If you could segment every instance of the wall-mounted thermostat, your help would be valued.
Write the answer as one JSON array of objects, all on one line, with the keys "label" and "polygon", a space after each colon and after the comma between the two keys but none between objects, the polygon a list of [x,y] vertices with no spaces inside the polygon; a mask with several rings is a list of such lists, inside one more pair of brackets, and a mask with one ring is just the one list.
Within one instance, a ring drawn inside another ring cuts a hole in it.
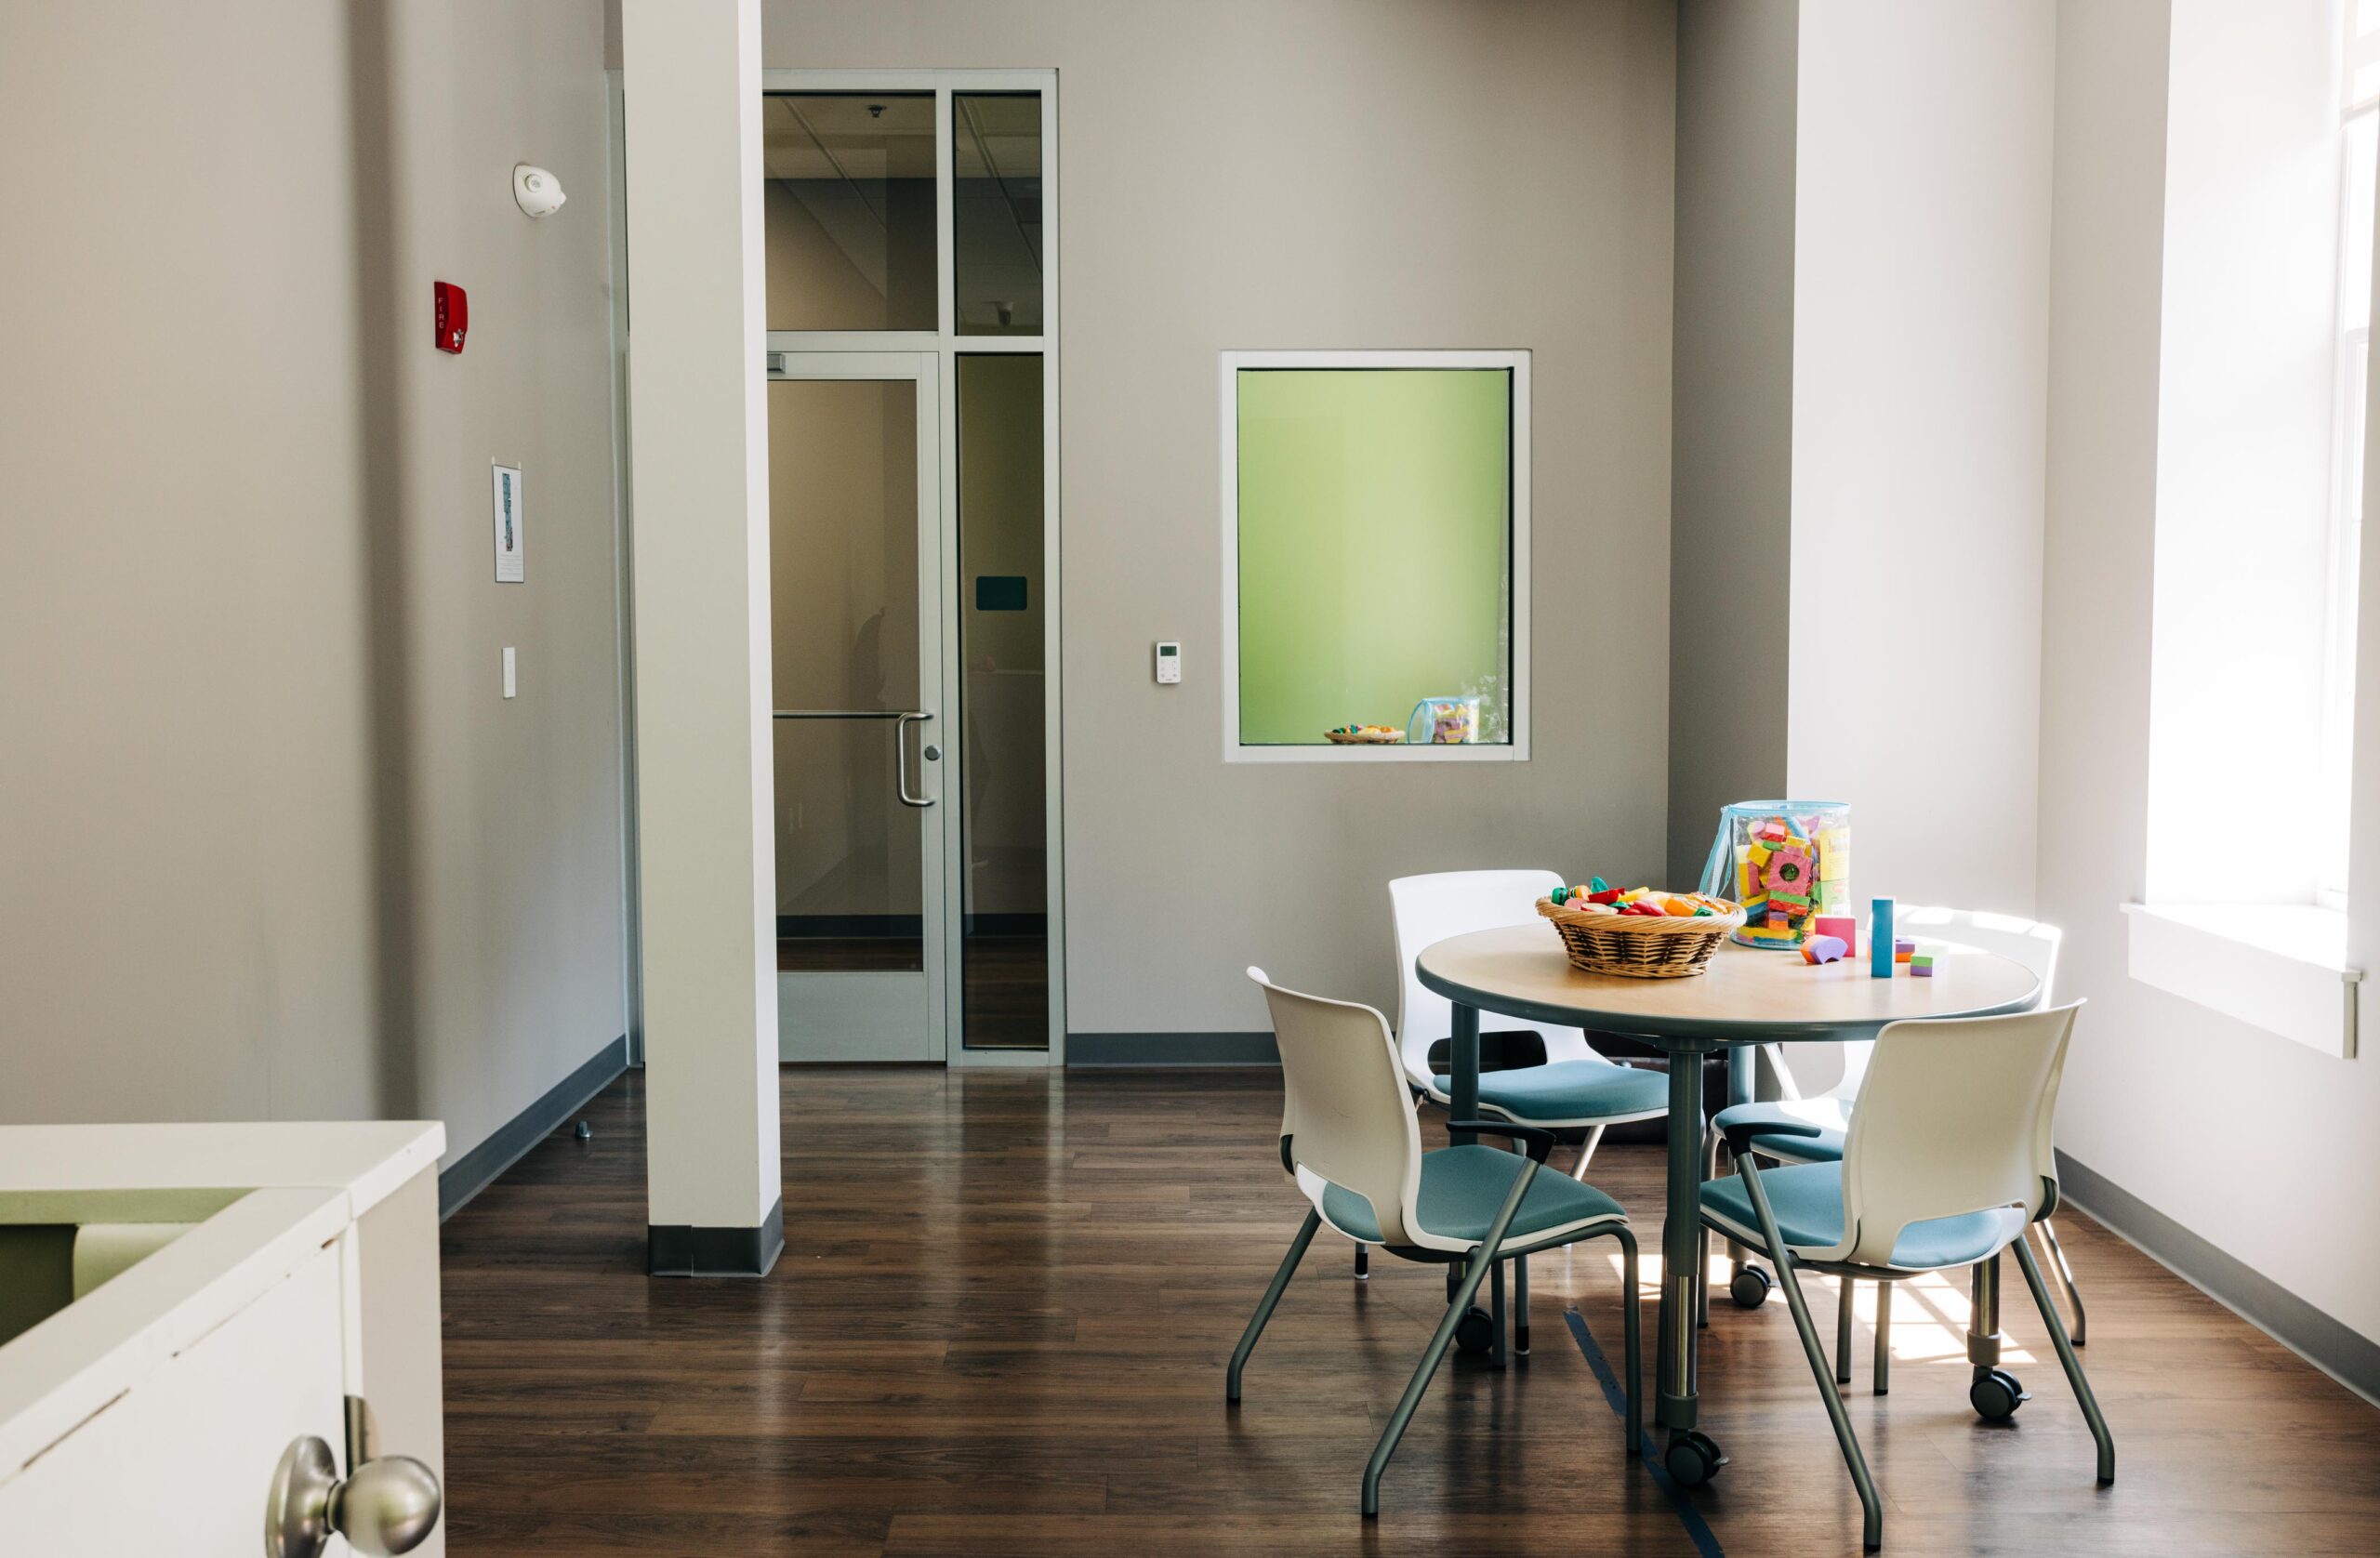
[{"label": "wall-mounted thermostat", "polygon": [[1180,643],[1175,641],[1160,641],[1155,645],[1155,679],[1157,684],[1179,684],[1182,679]]}]

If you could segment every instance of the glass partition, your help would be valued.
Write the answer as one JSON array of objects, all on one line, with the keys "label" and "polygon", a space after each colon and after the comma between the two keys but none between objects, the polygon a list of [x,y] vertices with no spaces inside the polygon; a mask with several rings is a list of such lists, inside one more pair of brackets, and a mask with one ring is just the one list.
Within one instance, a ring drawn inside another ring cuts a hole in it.
[{"label": "glass partition", "polygon": [[934,97],[932,93],[771,93],[763,99],[767,327],[775,331],[931,331],[937,328]]},{"label": "glass partition", "polygon": [[958,93],[953,95],[955,182],[953,221],[957,332],[963,336],[1038,336],[1043,330],[1043,266],[1041,99],[1039,93]]},{"label": "glass partition", "polygon": [[965,741],[962,767],[962,1016],[965,1043],[972,1048],[1043,1048],[1049,1040],[1049,988],[1042,358],[1037,353],[962,354],[958,360],[960,720]]}]

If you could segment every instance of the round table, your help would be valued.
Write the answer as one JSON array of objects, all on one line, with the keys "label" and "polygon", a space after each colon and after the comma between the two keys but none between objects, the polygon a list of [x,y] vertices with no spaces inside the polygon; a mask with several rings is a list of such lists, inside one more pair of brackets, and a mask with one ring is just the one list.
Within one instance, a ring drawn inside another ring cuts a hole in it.
[{"label": "round table", "polygon": [[1670,1055],[1665,1221],[1657,1354],[1658,1421],[1674,1437],[1693,1431],[1697,1408],[1695,1287],[1700,1260],[1699,1196],[1702,1175],[1701,1056],[1730,1051],[1730,1100],[1740,1102],[1750,1092],[1748,1046],[1766,1042],[1867,1040],[1894,1020],[1994,1015],[2029,1010],[2039,1000],[2040,981],[2019,962],[1976,948],[1928,941],[1935,961],[1933,978],[1917,978],[1903,965],[1890,980],[1874,978],[1867,955],[1816,967],[1787,952],[1724,944],[1700,976],[1643,979],[1584,972],[1571,965],[1552,925],[1540,921],[1450,937],[1424,948],[1415,962],[1421,984],[1453,1002],[1449,1089],[1451,1119],[1478,1119],[1479,1016],[1482,1011],[1636,1038]]}]

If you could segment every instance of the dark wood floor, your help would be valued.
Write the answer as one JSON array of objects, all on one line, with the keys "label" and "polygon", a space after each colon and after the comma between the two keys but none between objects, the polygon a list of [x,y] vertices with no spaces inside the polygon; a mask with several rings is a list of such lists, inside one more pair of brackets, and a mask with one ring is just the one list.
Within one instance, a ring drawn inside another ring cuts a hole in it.
[{"label": "dark wood floor", "polygon": [[[786,1256],[764,1282],[646,1278],[641,1081],[627,1076],[588,1110],[594,1140],[549,1139],[444,1228],[449,1550],[456,1554],[959,1554],[1048,1558],[1188,1553],[1856,1553],[1858,1512],[1781,1301],[1755,1313],[1717,1305],[1703,1353],[1704,1423],[1735,1461],[1681,1511],[1621,1448],[1619,1425],[1562,1316],[1573,1305],[1604,1352],[1618,1357],[1617,1281],[1606,1244],[1536,1262],[1536,1356],[1504,1376],[1463,1359],[1440,1375],[1389,1473],[1376,1526],[1355,1513],[1362,1463],[1441,1306],[1440,1273],[1383,1259],[1368,1286],[1351,1282],[1346,1245],[1319,1238],[1250,1367],[1244,1406],[1224,1409],[1222,1373],[1234,1340],[1302,1212],[1273,1156],[1278,1080],[1261,1073],[963,1074],[925,1068],[786,1072]],[[1864,1313],[1852,1412],[1885,1496],[1887,1553],[2139,1554],[2380,1552],[2380,1414],[2080,1215],[2060,1220],[2091,1310],[2086,1362],[2119,1441],[2119,1482],[2095,1487],[2091,1444],[2029,1305],[2012,1310],[2010,1367],[2035,1395],[2008,1426],[1983,1427],[1964,1403],[1964,1290],[1950,1282],[1904,1287],[1892,1393],[1870,1395]],[[1627,1145],[1600,1155],[1593,1178],[1630,1206],[1648,1249],[1658,1249],[1659,1150]],[[1831,1285],[1813,1278],[1813,1305],[1831,1315]]]}]

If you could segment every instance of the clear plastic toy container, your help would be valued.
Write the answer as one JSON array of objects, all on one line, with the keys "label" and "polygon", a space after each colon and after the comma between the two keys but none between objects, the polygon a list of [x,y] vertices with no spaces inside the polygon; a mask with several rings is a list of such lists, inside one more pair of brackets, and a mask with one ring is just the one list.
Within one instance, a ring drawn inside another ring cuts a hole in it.
[{"label": "clear plastic toy container", "polygon": [[1844,802],[1759,799],[1723,806],[1718,831],[1699,890],[1732,900],[1746,909],[1746,921],[1732,935],[1737,943],[1750,946],[1797,950],[1814,933],[1818,918],[1854,916],[1850,878],[1850,807]]}]

